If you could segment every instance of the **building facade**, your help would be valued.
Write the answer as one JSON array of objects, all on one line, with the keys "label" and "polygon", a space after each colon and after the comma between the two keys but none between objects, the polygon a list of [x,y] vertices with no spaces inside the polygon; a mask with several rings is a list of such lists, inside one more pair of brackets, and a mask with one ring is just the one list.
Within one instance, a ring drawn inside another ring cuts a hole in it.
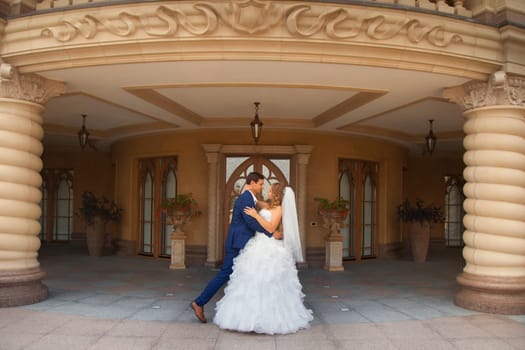
[{"label": "building facade", "polygon": [[[497,313],[525,313],[525,5],[517,0],[265,1],[261,0],[197,1],[4,1],[0,1],[2,17],[0,88],[0,306],[31,304],[48,297],[37,255],[42,242],[72,241],[85,235],[86,225],[73,214],[81,207],[82,192],[90,191],[114,200],[124,211],[120,222],[107,228],[118,254],[170,257],[171,250],[170,229],[162,212],[162,200],[180,193],[192,193],[204,213],[187,227],[186,254],[187,264],[215,266],[221,262],[229,211],[248,171],[262,171],[270,181],[285,181],[295,189],[304,252],[309,266],[318,266],[325,258],[325,230],[317,210],[317,197],[334,198],[341,196],[349,201],[350,215],[343,230],[342,257],[348,263],[375,258],[396,258],[403,251],[407,235],[395,212],[402,200],[420,198],[446,209],[446,222],[431,227],[435,244],[464,246],[465,269],[458,279],[457,304],[466,308]],[[256,112],[264,124],[259,140],[253,140],[249,126]],[[438,139],[435,151],[429,152],[424,146],[430,127]],[[77,134],[83,124],[89,132],[86,146],[80,148]]]}]

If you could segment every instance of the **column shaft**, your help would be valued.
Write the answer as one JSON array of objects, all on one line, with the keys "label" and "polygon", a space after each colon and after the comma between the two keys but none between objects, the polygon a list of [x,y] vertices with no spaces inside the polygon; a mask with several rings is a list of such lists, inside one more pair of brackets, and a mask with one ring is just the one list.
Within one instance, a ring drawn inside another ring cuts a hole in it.
[{"label": "column shaft", "polygon": [[463,237],[465,244],[463,252],[466,264],[462,274],[458,276],[457,280],[461,287],[454,300],[459,306],[480,311],[507,314],[525,314],[525,107],[505,105],[501,106],[496,105],[468,110],[463,114],[466,118],[464,129],[466,136],[464,140],[465,149],[464,160],[467,166],[463,173],[467,182],[464,188],[466,199],[463,205],[466,213],[464,218],[465,230]]},{"label": "column shaft", "polygon": [[219,215],[218,195],[219,191],[219,169],[218,165],[219,157],[220,145],[212,144],[202,145],[206,153],[209,168],[208,169],[208,235],[207,256],[205,266],[211,267],[215,267],[218,265],[221,246],[218,224],[220,222]]},{"label": "column shaft", "polygon": [[43,135],[41,112],[44,108],[39,104],[26,101],[7,98],[0,98],[0,307],[16,306],[38,302],[47,298],[48,290],[40,281],[45,274],[41,269],[37,258],[40,241],[38,237],[40,230],[39,220],[41,213],[40,206],[41,194],[40,190],[42,162],[40,156],[43,150],[41,142]]}]

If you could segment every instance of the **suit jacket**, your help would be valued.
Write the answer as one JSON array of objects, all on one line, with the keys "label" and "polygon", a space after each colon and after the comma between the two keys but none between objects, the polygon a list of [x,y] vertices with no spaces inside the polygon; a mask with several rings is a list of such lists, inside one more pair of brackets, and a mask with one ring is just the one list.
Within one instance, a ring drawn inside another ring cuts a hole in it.
[{"label": "suit jacket", "polygon": [[237,199],[234,205],[231,221],[225,245],[228,248],[242,249],[246,244],[250,238],[254,236],[255,232],[260,232],[264,233],[271,238],[271,233],[267,231],[252,217],[244,213],[244,207],[256,207],[251,192],[247,190],[242,193]]}]

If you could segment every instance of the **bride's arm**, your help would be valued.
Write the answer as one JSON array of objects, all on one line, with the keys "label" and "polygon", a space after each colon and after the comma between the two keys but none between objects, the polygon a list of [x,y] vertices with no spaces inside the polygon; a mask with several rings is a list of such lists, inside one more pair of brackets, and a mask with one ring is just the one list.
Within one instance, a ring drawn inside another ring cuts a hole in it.
[{"label": "bride's arm", "polygon": [[261,217],[255,209],[247,206],[244,210],[245,214],[252,216],[265,230],[271,233],[275,232],[280,224],[282,213],[282,208],[279,206],[271,209],[272,217],[271,221],[268,221]]}]

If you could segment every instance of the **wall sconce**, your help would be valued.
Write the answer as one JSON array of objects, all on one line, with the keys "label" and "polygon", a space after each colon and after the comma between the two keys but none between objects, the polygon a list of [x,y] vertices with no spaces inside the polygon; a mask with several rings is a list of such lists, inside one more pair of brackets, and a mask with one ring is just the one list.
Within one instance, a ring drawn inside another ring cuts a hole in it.
[{"label": "wall sconce", "polygon": [[430,119],[429,121],[430,127],[429,131],[426,137],[425,136],[426,145],[426,149],[431,156],[435,148],[437,141],[437,139],[434,133],[433,132],[432,125],[433,127],[433,119]]},{"label": "wall sconce", "polygon": [[259,139],[262,133],[263,124],[260,120],[258,115],[258,111],[260,103],[258,102],[254,102],[255,108],[255,114],[254,119],[250,124],[252,136],[256,145],[257,145]]},{"label": "wall sconce", "polygon": [[79,142],[82,149],[84,149],[88,142],[89,134],[85,126],[85,121],[86,115],[84,114],[82,114],[83,121],[82,123],[82,127],[78,133]]}]

